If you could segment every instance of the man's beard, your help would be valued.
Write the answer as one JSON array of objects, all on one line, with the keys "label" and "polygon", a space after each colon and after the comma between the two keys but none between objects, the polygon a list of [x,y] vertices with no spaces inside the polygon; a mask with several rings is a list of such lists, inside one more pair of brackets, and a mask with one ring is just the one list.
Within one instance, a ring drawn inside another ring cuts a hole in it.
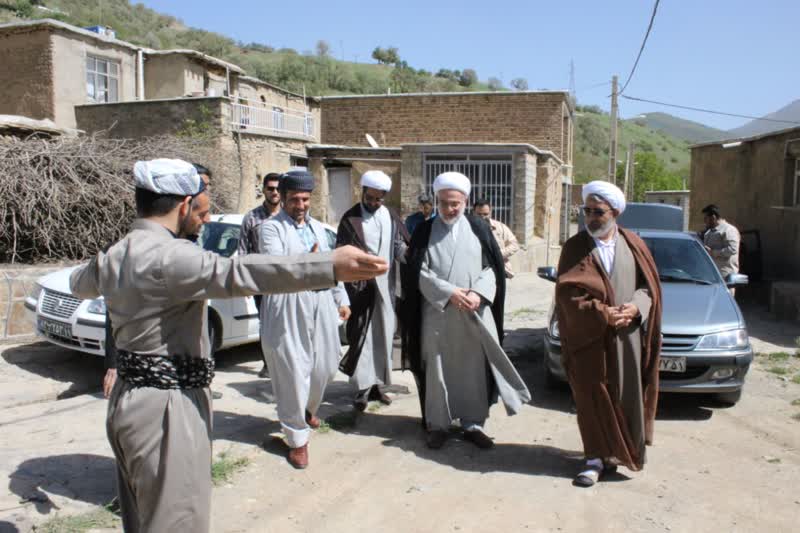
[{"label": "man's beard", "polygon": [[268,196],[266,197],[265,198],[265,203],[272,207],[278,206],[280,203],[280,196],[279,196],[273,200]]},{"label": "man's beard", "polygon": [[458,212],[457,214],[449,218],[444,217],[446,216],[440,215],[440,217],[444,223],[450,226],[454,224],[460,219],[463,214],[463,212]]},{"label": "man's beard", "polygon": [[609,232],[613,230],[616,225],[616,219],[611,219],[606,222],[596,229],[593,229],[587,224],[586,228],[588,233],[595,238],[601,238],[609,234]]},{"label": "man's beard", "polygon": [[367,204],[364,202],[362,202],[362,205],[365,210],[370,213],[375,213],[378,209],[381,206],[376,207],[372,207]]},{"label": "man's beard", "polygon": [[187,239],[195,243],[199,235],[199,231],[195,231],[190,227],[191,215],[191,210],[184,218],[179,221],[178,228],[177,236],[180,238]]}]

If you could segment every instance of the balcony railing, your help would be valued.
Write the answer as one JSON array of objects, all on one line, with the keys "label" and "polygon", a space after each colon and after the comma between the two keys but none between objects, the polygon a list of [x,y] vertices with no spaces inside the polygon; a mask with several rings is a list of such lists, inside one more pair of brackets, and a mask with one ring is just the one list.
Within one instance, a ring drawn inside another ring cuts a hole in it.
[{"label": "balcony railing", "polygon": [[278,107],[269,107],[231,102],[231,124],[233,129],[237,131],[244,131],[258,134],[296,137],[298,136],[313,139],[317,138],[315,121],[312,114],[288,110]]}]

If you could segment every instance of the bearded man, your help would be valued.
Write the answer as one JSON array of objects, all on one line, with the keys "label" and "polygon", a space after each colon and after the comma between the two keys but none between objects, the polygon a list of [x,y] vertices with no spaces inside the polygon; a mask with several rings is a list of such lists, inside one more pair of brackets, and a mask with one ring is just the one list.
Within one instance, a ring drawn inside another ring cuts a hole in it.
[{"label": "bearded man", "polygon": [[587,464],[575,479],[575,485],[592,486],[604,475],[622,465],[634,471],[642,470],[645,460],[645,444],[652,444],[654,420],[657,406],[662,302],[658,272],[650,251],[638,235],[617,225],[616,219],[626,208],[625,197],[619,188],[606,181],[594,181],[582,187],[586,228],[571,238],[564,244],[559,262],[555,298],[562,345],[562,358],[577,410],[577,417]]},{"label": "bearded man", "polygon": [[344,284],[351,303],[352,313],[346,328],[349,347],[340,364],[340,369],[349,376],[356,389],[355,408],[363,412],[372,399],[387,405],[391,404],[391,399],[379,386],[391,384],[393,339],[396,325],[395,304],[395,282],[399,260],[403,259],[409,238],[406,228],[397,214],[382,204],[392,185],[392,179],[382,171],[372,169],[361,176],[362,200],[343,215],[337,231],[337,246],[352,245],[386,260],[391,267],[388,273],[368,282]]},{"label": "bearded man", "polygon": [[505,277],[503,257],[487,223],[482,218],[464,215],[471,186],[468,177],[456,172],[447,172],[435,178],[433,188],[438,197],[438,216],[420,224],[413,235],[403,275],[403,364],[413,372],[417,382],[424,424],[428,432],[427,445],[436,450],[445,444],[452,421],[459,420],[464,438],[481,448],[491,448],[494,441],[484,433],[483,427],[491,405],[500,395],[509,415],[514,414],[531,398],[529,391],[502,348]]}]

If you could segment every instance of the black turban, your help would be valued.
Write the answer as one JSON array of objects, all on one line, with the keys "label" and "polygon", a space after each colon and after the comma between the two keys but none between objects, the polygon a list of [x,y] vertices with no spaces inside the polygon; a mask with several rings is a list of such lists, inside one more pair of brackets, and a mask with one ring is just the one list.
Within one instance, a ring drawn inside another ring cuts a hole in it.
[{"label": "black turban", "polygon": [[309,192],[313,191],[314,187],[314,177],[310,172],[303,170],[294,170],[285,173],[282,175],[279,183],[280,191],[285,192],[289,190]]}]

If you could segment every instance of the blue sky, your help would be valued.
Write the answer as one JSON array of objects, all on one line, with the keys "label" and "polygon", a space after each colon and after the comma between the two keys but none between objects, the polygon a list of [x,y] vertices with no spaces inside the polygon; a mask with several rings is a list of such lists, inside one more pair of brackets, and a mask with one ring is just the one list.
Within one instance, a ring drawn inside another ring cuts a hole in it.
[{"label": "blue sky", "polygon": [[[368,63],[375,46],[396,46],[409,65],[434,71],[440,68],[474,68],[483,81],[493,75],[507,84],[515,77],[527,78],[531,89],[563,89],[569,87],[569,63],[574,60],[578,103],[609,107],[610,86],[592,87],[618,73],[621,83],[627,78],[646,30],[653,4],[652,0],[512,1],[406,0],[399,2],[340,0],[317,1],[229,0],[218,2],[190,0],[143,0],[144,5],[181,19],[188,25],[221,33],[238,40],[312,51],[318,39],[329,41],[334,56]],[[797,66],[796,39],[800,17],[800,0],[662,0],[651,35],[627,95],[748,115],[765,115],[800,97],[800,70]],[[692,112],[621,100],[621,115],[627,118],[643,112],[662,111],[724,129],[739,126],[747,120]]]}]

